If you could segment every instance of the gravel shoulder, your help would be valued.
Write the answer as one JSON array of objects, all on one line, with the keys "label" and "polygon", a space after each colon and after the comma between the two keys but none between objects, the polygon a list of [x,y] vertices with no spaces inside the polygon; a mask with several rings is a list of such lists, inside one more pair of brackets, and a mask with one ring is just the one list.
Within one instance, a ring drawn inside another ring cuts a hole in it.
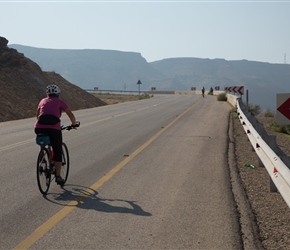
[{"label": "gravel shoulder", "polygon": [[[245,249],[253,249],[253,245],[250,238],[258,240],[255,244],[254,249],[276,249],[290,249],[290,212],[289,208],[279,193],[270,192],[270,178],[266,170],[263,166],[259,166],[259,162],[258,157],[254,151],[250,142],[238,118],[232,116],[233,136],[233,141],[229,142],[234,144],[235,164],[232,164],[232,167],[236,167],[236,171],[238,175],[237,179],[232,179],[233,190],[235,186],[235,181],[240,182],[247,199],[243,204],[244,208],[239,208],[239,204],[237,204],[238,209],[242,209],[240,216],[241,226],[245,243]],[[289,156],[290,150],[290,139],[285,136],[266,129],[267,133],[272,135],[275,134],[278,146]],[[267,128],[268,120],[264,118],[259,121]],[[246,163],[254,164],[255,168],[245,167]],[[248,220],[243,219],[246,212],[248,216]],[[247,231],[250,227],[252,231]],[[246,244],[250,239],[250,244]]]}]

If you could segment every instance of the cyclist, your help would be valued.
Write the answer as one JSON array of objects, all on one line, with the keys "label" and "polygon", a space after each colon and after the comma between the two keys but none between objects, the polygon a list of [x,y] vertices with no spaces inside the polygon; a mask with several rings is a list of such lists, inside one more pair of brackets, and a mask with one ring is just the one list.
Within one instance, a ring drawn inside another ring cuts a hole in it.
[{"label": "cyclist", "polygon": [[50,139],[50,143],[53,149],[54,154],[53,159],[56,173],[55,174],[56,177],[55,180],[58,185],[63,185],[65,181],[60,175],[61,171],[62,163],[62,135],[60,121],[61,114],[63,111],[67,114],[71,121],[72,126],[76,126],[76,120],[74,115],[71,111],[68,106],[64,101],[59,98],[60,88],[56,85],[47,85],[46,91],[47,97],[41,100],[38,105],[37,112],[37,120],[34,126],[34,130],[36,134],[45,134],[49,135]]},{"label": "cyclist", "polygon": [[202,95],[204,98],[205,89],[203,86],[202,91]]}]

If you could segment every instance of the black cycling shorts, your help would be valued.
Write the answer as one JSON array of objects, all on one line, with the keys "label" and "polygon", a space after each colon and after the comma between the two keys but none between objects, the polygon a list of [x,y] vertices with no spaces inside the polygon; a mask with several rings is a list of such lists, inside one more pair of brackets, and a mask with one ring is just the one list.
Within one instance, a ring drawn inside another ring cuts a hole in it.
[{"label": "black cycling shorts", "polygon": [[48,128],[35,128],[35,133],[38,134],[44,134],[49,135],[50,139],[50,143],[53,149],[54,153],[54,155],[53,160],[59,162],[63,161],[62,160],[62,134],[61,130],[54,129]]}]

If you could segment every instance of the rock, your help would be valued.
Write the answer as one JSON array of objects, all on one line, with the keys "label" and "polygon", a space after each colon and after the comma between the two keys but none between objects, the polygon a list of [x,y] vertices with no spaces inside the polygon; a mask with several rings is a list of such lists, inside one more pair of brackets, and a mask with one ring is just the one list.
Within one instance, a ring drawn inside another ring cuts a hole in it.
[{"label": "rock", "polygon": [[7,48],[8,40],[6,38],[2,37],[0,37],[0,48]]}]

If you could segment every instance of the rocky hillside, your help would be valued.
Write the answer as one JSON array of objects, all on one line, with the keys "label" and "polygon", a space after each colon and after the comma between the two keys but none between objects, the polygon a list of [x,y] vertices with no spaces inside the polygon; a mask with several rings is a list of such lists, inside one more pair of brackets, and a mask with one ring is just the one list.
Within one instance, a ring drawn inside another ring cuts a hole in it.
[{"label": "rocky hillside", "polygon": [[69,106],[73,110],[96,107],[106,105],[106,103],[88,93],[79,87],[70,83],[58,74],[50,72],[43,72],[39,66],[34,62],[15,50],[7,47],[8,41],[6,38],[0,37],[0,118],[0,122],[31,117],[35,116],[37,107],[39,101],[46,96],[45,93],[46,86],[50,84],[58,84],[62,91],[61,97]]}]

